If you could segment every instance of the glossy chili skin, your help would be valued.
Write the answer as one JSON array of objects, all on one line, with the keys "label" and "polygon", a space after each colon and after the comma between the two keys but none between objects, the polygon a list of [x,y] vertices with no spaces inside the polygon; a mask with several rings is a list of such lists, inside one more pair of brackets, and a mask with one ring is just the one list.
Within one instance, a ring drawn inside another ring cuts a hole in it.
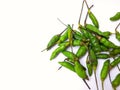
[{"label": "glossy chili skin", "polygon": [[72,52],[68,51],[62,51],[62,54],[66,56],[66,57],[70,59],[74,62],[74,60],[78,60],[77,56]]},{"label": "glossy chili skin", "polygon": [[80,46],[84,44],[84,42],[79,40],[73,40],[73,46]]},{"label": "glossy chili skin", "polygon": [[60,46],[53,51],[51,55],[50,60],[52,60],[56,57],[57,57],[59,53],[63,51],[67,48],[69,44],[68,45],[64,46],[66,45],[62,46]]},{"label": "glossy chili skin", "polygon": [[116,36],[116,38],[119,42],[120,40],[120,34],[117,30],[115,34]]},{"label": "glossy chili skin", "polygon": [[60,46],[69,45],[71,43],[68,41],[66,41],[57,45]]},{"label": "glossy chili skin", "polygon": [[120,73],[119,73],[112,82],[112,87],[113,85],[114,89],[118,87],[120,84]]},{"label": "glossy chili skin", "polygon": [[102,44],[100,44],[101,50],[101,52],[109,51],[109,48],[107,47]]},{"label": "glossy chili skin", "polygon": [[47,50],[51,49],[57,42],[59,40],[60,36],[60,34],[56,34],[58,35],[54,35],[50,40],[47,45]]},{"label": "glossy chili skin", "polygon": [[96,55],[97,59],[105,59],[110,58],[110,55],[108,54],[98,54]]},{"label": "glossy chili skin", "polygon": [[87,51],[87,47],[85,45],[81,45],[83,46],[80,46],[76,54],[77,57],[79,58],[83,57],[86,53]]},{"label": "glossy chili skin", "polygon": [[[79,40],[73,40],[72,42],[72,46],[80,46],[84,44],[84,42]],[[68,41],[61,43],[58,45],[61,46],[68,45],[68,43],[70,47],[70,42]]]},{"label": "glossy chili skin", "polygon": [[79,29],[86,39],[89,39],[89,32],[85,30],[87,29],[85,27],[81,25],[78,29]]},{"label": "glossy chili skin", "polygon": [[72,45],[72,43],[73,39],[72,41],[73,37],[73,34],[72,29],[70,25],[68,25],[68,37],[71,47]]},{"label": "glossy chili skin", "polygon": [[89,32],[89,37],[92,48],[92,50],[93,48],[95,52],[100,52],[101,51],[101,47],[100,46],[99,41],[95,36],[90,33]]},{"label": "glossy chili skin", "polygon": [[95,27],[99,28],[99,24],[97,19],[93,13],[89,10],[88,11],[89,17],[94,25],[95,25]]},{"label": "glossy chili skin", "polygon": [[84,68],[80,63],[79,61],[75,61],[75,66],[74,67],[75,71],[79,77],[83,79],[87,79],[88,81],[88,77],[85,70],[84,69]]},{"label": "glossy chili skin", "polygon": [[114,48],[116,49],[112,49],[110,52],[111,57],[112,56],[116,56],[116,55],[120,54],[120,48]]},{"label": "glossy chili skin", "polygon": [[74,65],[69,62],[63,61],[64,62],[59,62],[60,65],[74,72],[75,72]]},{"label": "glossy chili skin", "polygon": [[111,22],[112,21],[115,21],[120,20],[120,12],[117,12],[114,16],[110,17]]},{"label": "glossy chili skin", "polygon": [[88,71],[89,76],[91,76],[93,72],[92,64],[88,57],[87,56],[86,64]]},{"label": "glossy chili skin", "polygon": [[97,28],[94,26],[90,24],[86,24],[86,26],[85,26],[87,30],[94,33],[104,37],[107,38],[109,38],[107,36],[102,33],[104,32],[102,32]]},{"label": "glossy chili skin", "polygon": [[119,57],[115,59],[115,60],[110,63],[110,69],[114,68],[116,66],[120,63],[120,55]]},{"label": "glossy chili skin", "polygon": [[109,38],[112,33],[108,31],[104,31],[106,32],[103,32],[103,35],[107,37],[108,40]]},{"label": "glossy chili skin", "polygon": [[85,27],[81,26],[80,29],[84,36],[87,38],[94,48],[94,49],[96,52],[100,52],[101,50],[98,39],[94,36],[93,37],[92,33],[88,32]]},{"label": "glossy chili skin", "polygon": [[112,42],[103,37],[101,38],[100,39],[100,43],[109,48],[118,48],[118,46],[117,46]]},{"label": "glossy chili skin", "polygon": [[96,71],[98,63],[98,60],[97,60],[95,52],[90,48],[89,49],[89,58],[92,64],[93,67],[93,71],[94,69]]},{"label": "glossy chili skin", "polygon": [[68,24],[66,31],[62,34],[64,35],[61,35],[57,43],[59,44],[67,40],[68,38],[68,31],[71,30],[70,24],[69,26]]},{"label": "glossy chili skin", "polygon": [[76,30],[72,31],[74,32],[73,35],[74,39],[82,41],[86,41],[86,39],[82,33]]},{"label": "glossy chili skin", "polygon": [[100,75],[101,80],[104,81],[106,78],[109,72],[110,60],[106,60],[103,65]]}]

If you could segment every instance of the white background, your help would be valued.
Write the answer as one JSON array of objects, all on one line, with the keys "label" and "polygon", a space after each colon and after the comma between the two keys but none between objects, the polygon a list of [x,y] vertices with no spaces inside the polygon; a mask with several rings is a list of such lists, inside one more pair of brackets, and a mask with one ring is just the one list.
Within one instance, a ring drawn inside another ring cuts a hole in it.
[{"label": "white background", "polygon": [[[59,57],[52,61],[49,60],[51,53],[55,48],[48,52],[46,51],[42,53],[41,54],[41,50],[45,48],[49,40],[54,34],[58,34],[59,33],[66,28],[56,19],[59,18],[66,24],[74,24],[74,28],[77,28],[77,25],[80,11],[82,2],[82,0],[0,0],[0,90],[88,90],[88,89],[80,78],[74,73],[64,68],[63,67],[60,71],[56,71],[60,65],[56,62],[64,60],[64,56],[60,55]],[[92,9],[99,21],[100,25],[100,29],[103,31],[107,31],[108,30],[114,33],[114,29],[119,22],[110,22],[109,17],[113,15],[118,11],[120,11],[120,0],[87,0],[89,5],[89,6],[93,4],[95,5]],[[93,75],[88,83],[91,87],[92,89],[90,90],[96,90],[95,82],[94,79],[94,75]],[[99,75],[103,62],[101,59],[101,65],[99,64],[97,72],[98,76],[99,86],[100,90],[101,90],[101,83],[99,77]],[[105,90],[112,90],[108,77],[105,81]],[[119,70],[115,69],[110,74],[114,77],[112,77],[113,80]],[[85,5],[82,20],[83,21],[87,10]],[[115,41],[118,46],[120,43],[115,40],[113,35],[111,39]],[[118,90],[120,90],[120,87],[118,87]],[[89,19],[88,22],[90,22]]]}]

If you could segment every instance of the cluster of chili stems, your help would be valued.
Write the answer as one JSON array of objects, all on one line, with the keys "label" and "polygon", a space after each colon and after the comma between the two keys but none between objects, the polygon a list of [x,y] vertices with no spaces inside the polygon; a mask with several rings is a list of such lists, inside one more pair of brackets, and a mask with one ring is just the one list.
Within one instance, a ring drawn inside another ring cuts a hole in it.
[{"label": "cluster of chili stems", "polygon": [[[80,31],[74,30],[73,31],[73,26],[67,25],[65,25],[62,21],[58,20],[66,26],[66,29],[62,32],[59,34],[53,36],[49,42],[46,49],[44,50],[50,50],[54,45],[58,44],[58,46],[52,53],[50,60],[52,60],[58,56],[61,52],[66,58],[65,57],[64,61],[58,63],[62,66],[57,70],[61,69],[61,67],[64,67],[76,73],[84,82],[87,85],[88,89],[91,89],[89,85],[87,84],[86,80],[89,80],[89,77],[94,73],[96,85],[97,90],[99,90],[99,88],[96,73],[97,68],[99,59],[105,59],[105,61],[101,70],[100,77],[101,78],[102,90],[104,90],[104,82],[108,75],[109,77],[109,79],[114,90],[120,85],[120,73],[113,79],[115,80],[111,80],[110,72],[113,68],[117,66],[119,71],[120,71],[120,69],[118,65],[120,62],[120,55],[119,57],[120,51],[120,46],[115,45],[114,43],[109,40],[109,38],[112,33],[108,31],[103,32],[100,30],[99,29],[99,23],[97,19],[93,13],[91,12],[91,8],[94,6],[89,7],[86,1],[87,0],[83,0],[80,16],[78,23],[78,30]],[[84,25],[83,25],[80,23],[83,9],[84,5],[84,2],[86,5],[88,10],[87,13],[86,17],[84,21]],[[119,28],[120,22],[115,29],[115,35],[117,40],[120,41],[120,34],[117,30],[118,26]],[[81,64],[81,58],[86,55],[87,55],[86,62],[86,67]],[[88,24],[86,23],[88,15],[92,22],[92,24]],[[77,47],[75,46],[79,46],[79,48],[75,54],[72,47]],[[113,21],[116,20],[116,16],[117,18],[119,17],[115,15],[115,16],[111,17]],[[68,50],[68,47],[72,48],[70,49],[72,50]],[[114,60],[112,61],[111,62],[111,57]],[[88,54],[85,53],[89,52],[88,53]]]}]

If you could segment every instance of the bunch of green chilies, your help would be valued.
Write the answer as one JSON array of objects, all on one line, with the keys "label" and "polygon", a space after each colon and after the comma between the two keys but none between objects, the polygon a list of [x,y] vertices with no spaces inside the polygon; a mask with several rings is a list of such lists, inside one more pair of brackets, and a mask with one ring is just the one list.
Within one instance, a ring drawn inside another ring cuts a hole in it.
[{"label": "bunch of green chilies", "polygon": [[[61,52],[66,58],[65,57],[64,61],[58,63],[62,66],[59,69],[62,67],[64,67],[72,71],[78,75],[84,82],[87,85],[88,89],[91,89],[89,85],[87,84],[86,80],[89,80],[89,78],[94,72],[95,77],[96,85],[97,90],[99,90],[96,73],[97,68],[99,59],[104,59],[105,61],[102,67],[100,74],[101,82],[102,86],[102,90],[104,90],[104,82],[108,75],[112,86],[114,90],[116,90],[117,87],[120,86],[120,73],[119,73],[112,81],[110,75],[110,71],[115,67],[117,66],[119,70],[120,71],[120,69],[118,65],[120,62],[120,46],[115,45],[114,43],[109,40],[109,36],[110,37],[112,33],[108,31],[103,32],[100,30],[99,29],[99,23],[97,19],[93,13],[91,12],[91,8],[94,6],[89,7],[86,1],[87,0],[83,0],[80,16],[78,23],[78,30],[74,30],[72,26],[68,25],[66,25],[66,29],[62,32],[59,34],[53,36],[48,43],[46,50],[50,50],[54,45],[58,44],[58,46],[52,53],[50,60],[52,60],[58,56]],[[84,20],[84,25],[80,24],[80,21],[83,9],[84,3],[85,3],[88,9],[85,21]],[[116,21],[120,19],[120,12],[117,12],[114,16],[109,19],[112,21]],[[120,41],[120,34],[117,29],[119,27],[120,23],[119,23],[115,29],[115,35],[117,40]],[[81,58],[86,55],[87,55],[86,62],[86,67],[81,64]],[[86,24],[87,19],[88,15],[92,22],[92,24]],[[76,53],[73,52],[73,47],[75,47],[77,46],[79,47]],[[70,46],[71,50],[67,50]],[[115,60],[111,61],[111,58]],[[86,54],[87,53],[89,54]]]}]

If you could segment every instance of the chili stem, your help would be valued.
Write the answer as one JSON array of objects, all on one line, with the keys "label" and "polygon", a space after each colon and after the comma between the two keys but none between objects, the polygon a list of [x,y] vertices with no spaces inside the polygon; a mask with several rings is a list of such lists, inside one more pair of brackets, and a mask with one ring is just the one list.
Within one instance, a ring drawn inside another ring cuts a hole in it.
[{"label": "chili stem", "polygon": [[113,89],[116,90],[115,86]]},{"label": "chili stem", "polygon": [[[72,53],[73,53],[73,49],[72,45],[73,41],[72,43],[73,40],[71,40],[70,43],[70,45]],[[71,35],[72,33],[74,24],[72,24],[72,28]]]},{"label": "chili stem", "polygon": [[118,64],[117,67],[120,72],[120,68]]},{"label": "chili stem", "polygon": [[78,23],[79,26],[80,24],[80,23],[82,15],[84,4],[84,0],[83,0],[82,5],[81,12],[80,10],[80,15]]},{"label": "chili stem", "polygon": [[115,30],[117,33],[117,30],[120,25],[120,23],[116,26]]},{"label": "chili stem", "polygon": [[[88,16],[88,12],[87,12],[84,22],[84,27],[86,24]],[[90,9],[95,5],[93,5],[88,9]]]},{"label": "chili stem", "polygon": [[88,88],[90,90],[91,89],[87,82],[86,83],[85,79],[82,79]]},{"label": "chili stem", "polygon": [[102,90],[104,90],[104,82],[102,80]]},{"label": "chili stem", "polygon": [[57,71],[61,69],[63,67],[61,66],[60,66]]},{"label": "chili stem", "polygon": [[86,0],[84,0],[88,9],[89,9],[89,8],[88,4]]},{"label": "chili stem", "polygon": [[96,82],[97,90],[99,90],[97,79],[96,72],[96,70],[94,70],[95,82]]},{"label": "chili stem", "polygon": [[47,48],[46,48],[41,51],[41,52],[45,51]]},{"label": "chili stem", "polygon": [[107,74],[109,74],[109,78],[111,85],[112,83],[110,72]]},{"label": "chili stem", "polygon": [[63,25],[67,27],[67,25],[62,22],[59,18],[57,18],[59,22],[63,24]]},{"label": "chili stem", "polygon": [[[61,65],[57,70],[57,71],[61,69],[62,67]],[[69,59],[67,58],[65,58],[64,61]]]},{"label": "chili stem", "polygon": [[64,33],[64,30],[65,32],[67,28],[66,28],[58,35],[62,35],[60,34]]}]

